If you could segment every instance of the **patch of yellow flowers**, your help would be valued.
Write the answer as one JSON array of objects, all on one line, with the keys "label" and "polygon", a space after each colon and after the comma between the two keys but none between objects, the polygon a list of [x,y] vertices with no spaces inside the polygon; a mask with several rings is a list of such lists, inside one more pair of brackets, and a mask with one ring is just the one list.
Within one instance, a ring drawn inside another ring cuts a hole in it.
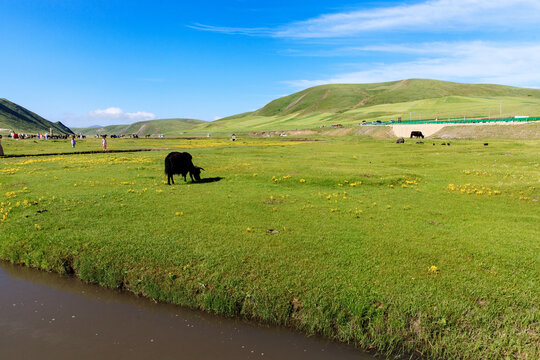
[{"label": "patch of yellow flowers", "polygon": [[395,188],[395,187],[399,186],[403,188],[415,188],[415,190],[419,191],[417,188],[421,179],[421,178],[416,177],[418,178],[412,179],[406,179],[397,183],[398,184],[389,184],[388,187],[391,188]]},{"label": "patch of yellow flowers", "polygon": [[461,185],[449,184],[447,189],[451,191],[458,192],[461,194],[468,194],[494,196],[502,194],[500,190],[495,190],[485,186],[479,186],[468,184]]},{"label": "patch of yellow flowers", "polygon": [[2,169],[0,170],[0,174],[5,175],[12,175],[19,171],[21,169],[19,168],[5,168],[7,169]]},{"label": "patch of yellow flowers", "polygon": [[419,185],[420,178],[416,178],[413,180],[409,179],[405,179],[401,184],[401,187],[404,188],[413,188]]},{"label": "patch of yellow flowers", "polygon": [[465,175],[473,175],[478,176],[482,175],[487,176],[491,175],[489,173],[484,171],[470,170],[465,170],[463,171]]},{"label": "patch of yellow flowers", "polygon": [[337,185],[340,187],[347,186],[347,185],[351,187],[355,187],[362,184],[362,181],[350,182],[350,181],[346,179],[342,182],[344,183],[338,183]]},{"label": "patch of yellow flowers", "polygon": [[278,183],[284,180],[290,179],[293,176],[289,175],[285,175],[281,177],[278,177],[274,176],[273,175],[272,180],[274,183]]},{"label": "patch of yellow flowers", "polygon": [[0,205],[0,223],[3,223],[7,218],[9,214],[12,209],[11,204],[10,202],[1,202]]},{"label": "patch of yellow flowers", "polygon": [[15,191],[9,191],[5,193],[5,197],[8,199],[17,197],[18,194],[23,193],[27,193],[29,188],[25,187],[23,189]]}]

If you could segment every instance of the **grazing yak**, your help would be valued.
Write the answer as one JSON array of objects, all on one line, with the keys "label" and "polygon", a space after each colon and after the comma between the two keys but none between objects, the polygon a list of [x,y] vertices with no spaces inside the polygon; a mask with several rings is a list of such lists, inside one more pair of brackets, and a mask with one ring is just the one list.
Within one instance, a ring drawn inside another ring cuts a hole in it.
[{"label": "grazing yak", "polygon": [[411,131],[410,139],[411,138],[415,137],[418,138],[424,138],[424,136],[421,131]]},{"label": "grazing yak", "polygon": [[185,152],[170,152],[165,159],[165,172],[168,177],[168,185],[174,184],[173,174],[181,174],[186,182],[186,175],[189,173],[192,181],[200,181],[200,173],[203,168],[196,166],[192,162],[192,157],[189,153]]}]

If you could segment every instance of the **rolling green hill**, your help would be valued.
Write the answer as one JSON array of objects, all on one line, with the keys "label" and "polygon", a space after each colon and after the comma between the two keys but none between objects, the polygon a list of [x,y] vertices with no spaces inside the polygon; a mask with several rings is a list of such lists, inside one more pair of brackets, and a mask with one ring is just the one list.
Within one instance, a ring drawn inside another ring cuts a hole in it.
[{"label": "rolling green hill", "polygon": [[540,115],[540,90],[497,85],[484,85],[464,84],[432,80],[410,79],[384,83],[323,85],[314,87],[274,100],[259,110],[232,116],[199,126],[196,130],[215,131],[260,131],[302,129],[311,129],[339,123],[346,125],[358,124],[363,121],[388,120],[396,120],[399,116],[404,120],[434,118],[493,117],[523,115]]},{"label": "rolling green hill", "polygon": [[101,127],[77,128],[73,128],[74,133],[81,133],[85,135],[106,134],[126,135],[137,134],[138,136],[164,134],[166,136],[175,136],[182,135],[185,131],[190,130],[199,125],[207,123],[205,121],[193,119],[184,119],[175,118],[171,119],[165,119],[142,121],[127,125],[112,125]]},{"label": "rolling green hill", "polygon": [[0,128],[4,132],[8,132],[11,130],[15,132],[33,133],[40,132],[49,132],[51,127],[54,133],[59,134],[72,134],[73,132],[67,127],[60,122],[53,123],[34,113],[25,108],[6,99],[0,97]]},{"label": "rolling green hill", "polygon": [[303,113],[349,111],[361,107],[368,107],[376,105],[402,103],[428,99],[451,97],[498,97],[503,96],[540,98],[540,89],[526,89],[497,85],[473,85],[431,80],[412,79],[385,83],[342,85],[323,85],[307,89],[291,95],[274,100],[254,113],[265,116],[286,115],[294,113]]}]

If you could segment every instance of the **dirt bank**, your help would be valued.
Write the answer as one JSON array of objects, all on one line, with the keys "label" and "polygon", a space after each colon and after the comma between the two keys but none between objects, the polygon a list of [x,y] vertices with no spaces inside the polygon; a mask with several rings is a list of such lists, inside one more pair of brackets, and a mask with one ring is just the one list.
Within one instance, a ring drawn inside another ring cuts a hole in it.
[{"label": "dirt bank", "polygon": [[412,131],[421,131],[424,136],[429,136],[437,138],[521,138],[525,139],[536,138],[540,138],[540,122],[531,123],[511,122],[502,122],[500,123],[470,124],[426,124],[404,125],[395,125],[391,126],[394,136],[399,137],[409,137]]},{"label": "dirt bank", "polygon": [[488,124],[476,125],[469,125],[447,126],[433,134],[433,137],[444,138],[499,138],[522,139],[536,139],[540,138],[540,123],[536,122],[534,123],[506,123],[487,125]]}]

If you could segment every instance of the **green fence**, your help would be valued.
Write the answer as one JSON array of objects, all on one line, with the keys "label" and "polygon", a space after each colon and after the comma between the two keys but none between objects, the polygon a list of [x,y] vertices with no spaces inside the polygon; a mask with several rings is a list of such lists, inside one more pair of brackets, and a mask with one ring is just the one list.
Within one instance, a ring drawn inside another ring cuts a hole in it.
[{"label": "green fence", "polygon": [[486,123],[509,122],[527,122],[540,121],[540,117],[519,117],[517,118],[495,118],[487,119],[489,118],[457,119],[438,120],[436,119],[416,120],[406,121],[396,122],[398,121],[372,122],[368,122],[364,124],[369,125],[403,125],[426,124],[463,124]]}]

